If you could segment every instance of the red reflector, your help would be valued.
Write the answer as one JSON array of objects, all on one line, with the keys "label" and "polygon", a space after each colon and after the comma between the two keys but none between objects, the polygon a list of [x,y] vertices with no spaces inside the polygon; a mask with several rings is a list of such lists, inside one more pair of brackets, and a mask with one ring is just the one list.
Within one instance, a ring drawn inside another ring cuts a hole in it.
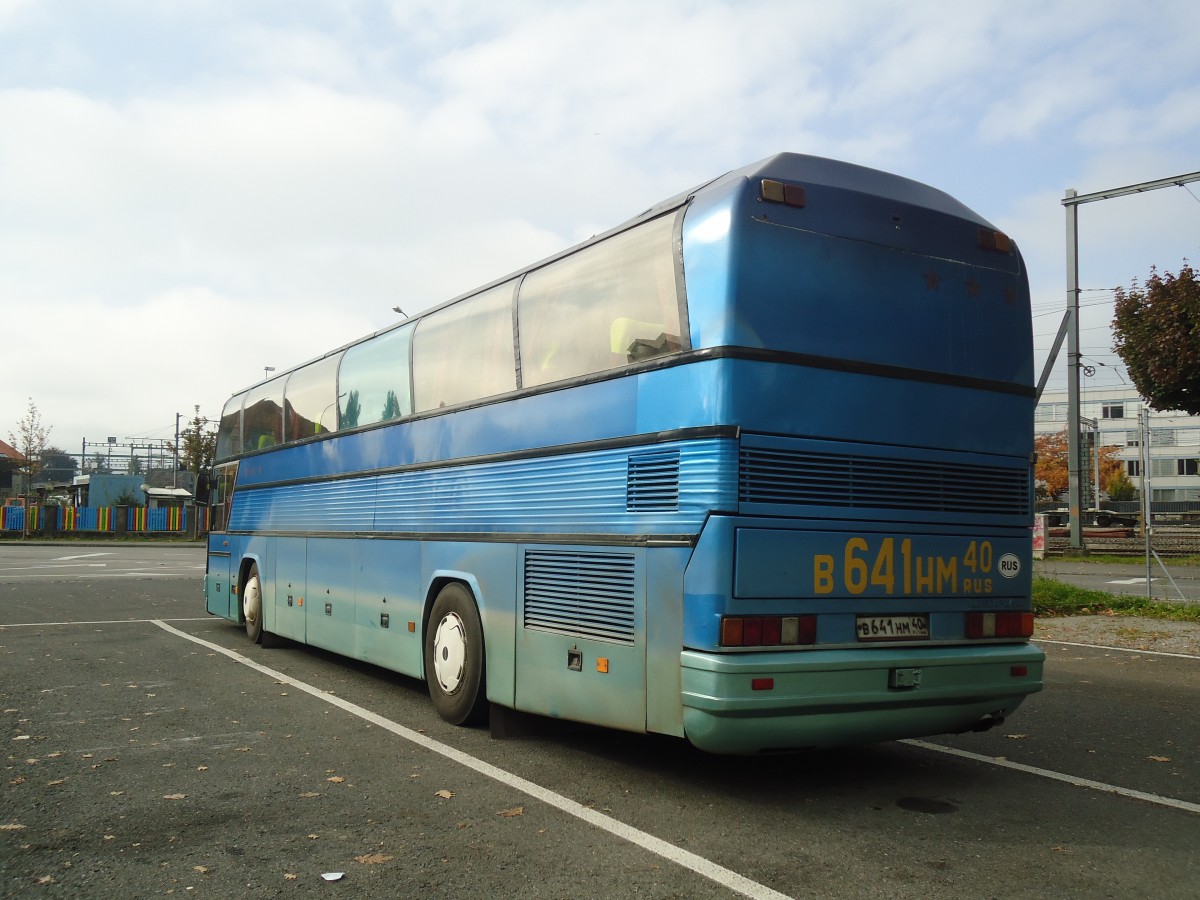
[{"label": "red reflector", "polygon": [[1015,677],[1023,677],[1028,675],[1028,667],[1024,665],[1014,665],[1010,667],[1010,676]]},{"label": "red reflector", "polygon": [[774,678],[754,678],[751,682],[751,689],[757,691],[772,690],[774,686]]}]

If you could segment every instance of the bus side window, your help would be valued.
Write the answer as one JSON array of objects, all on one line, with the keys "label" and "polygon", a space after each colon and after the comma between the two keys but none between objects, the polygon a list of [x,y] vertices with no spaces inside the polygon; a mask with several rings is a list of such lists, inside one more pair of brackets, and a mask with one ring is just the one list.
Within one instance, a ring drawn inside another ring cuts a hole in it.
[{"label": "bus side window", "polygon": [[516,363],[513,343],[511,311],[513,284],[509,282],[463,300],[421,319],[413,340],[413,378],[416,410],[423,411],[450,406],[516,390]]},{"label": "bus side window", "polygon": [[618,367],[681,349],[680,307],[672,242],[674,217],[666,215],[615,235],[527,274],[519,289],[518,310],[523,386],[529,387]]}]

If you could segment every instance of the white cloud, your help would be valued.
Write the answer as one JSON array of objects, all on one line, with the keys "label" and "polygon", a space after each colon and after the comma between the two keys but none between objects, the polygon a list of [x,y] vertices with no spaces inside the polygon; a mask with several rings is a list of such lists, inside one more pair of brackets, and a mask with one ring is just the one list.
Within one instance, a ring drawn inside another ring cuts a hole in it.
[{"label": "white cloud", "polygon": [[[1156,2],[1130,9],[1109,4],[1021,2],[1002,7],[926,2],[793,3],[776,0],[573,3],[452,0],[255,7],[236,2],[26,4],[0,0],[0,308],[20,310],[36,340],[17,343],[0,384],[0,433],[34,395],[63,440],[136,431],[201,402],[208,414],[270,364],[282,369],[393,321],[392,305],[415,312],[551,254],[704,179],[781,150],[824,154],[899,172],[953,193],[1017,237],[1029,265],[1035,296],[1062,297],[1064,188],[1086,191],[1193,170],[1200,138],[1196,4]],[[1177,197],[1094,205],[1082,217],[1084,284],[1125,284],[1153,260],[1170,267],[1195,250],[1199,205],[1180,191]],[[183,333],[201,361],[130,370],[102,356]]]}]

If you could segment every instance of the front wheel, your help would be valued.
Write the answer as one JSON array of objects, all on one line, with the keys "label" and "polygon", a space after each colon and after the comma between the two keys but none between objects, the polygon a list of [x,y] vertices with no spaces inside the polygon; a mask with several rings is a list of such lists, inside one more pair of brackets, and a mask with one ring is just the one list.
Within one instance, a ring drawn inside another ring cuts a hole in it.
[{"label": "front wheel", "polygon": [[242,589],[242,611],[246,633],[252,642],[257,643],[262,642],[263,628],[262,619],[263,610],[261,584],[256,563],[252,564],[249,570],[246,581]]},{"label": "front wheel", "polygon": [[434,708],[445,721],[457,725],[482,723],[487,711],[483,637],[481,621],[473,596],[464,585],[453,583],[444,587],[435,600],[426,631],[424,655],[426,678]]}]

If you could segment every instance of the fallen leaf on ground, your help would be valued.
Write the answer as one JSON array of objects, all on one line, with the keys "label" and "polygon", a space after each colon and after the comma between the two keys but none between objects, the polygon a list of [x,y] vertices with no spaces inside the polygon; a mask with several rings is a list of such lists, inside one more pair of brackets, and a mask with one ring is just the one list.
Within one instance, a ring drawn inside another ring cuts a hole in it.
[{"label": "fallen leaf on ground", "polygon": [[355,857],[356,861],[363,864],[372,865],[379,864],[390,861],[395,858],[393,856],[381,853],[374,853]]},{"label": "fallen leaf on ground", "polygon": [[1169,762],[1171,757],[1153,755],[1146,758],[1150,760],[1158,762]]},{"label": "fallen leaf on ground", "polygon": [[524,809],[523,806],[517,806],[512,808],[503,810],[497,813],[496,816],[507,817],[512,817],[523,816]]},{"label": "fallen leaf on ground", "polygon": [[444,799],[449,799],[454,796],[454,792],[444,789],[435,792],[435,795]]},{"label": "fallen leaf on ground", "polygon": [[163,799],[168,800],[180,800],[185,799],[187,795],[182,793],[175,793],[177,794],[164,795]]},{"label": "fallen leaf on ground", "polygon": [[327,779],[326,780],[331,783],[339,784],[345,782],[345,778],[342,776],[334,776]]},{"label": "fallen leaf on ground", "polygon": [[1010,739],[1018,740],[1027,738],[1028,735],[1024,734],[1007,734],[1006,737]]},{"label": "fallen leaf on ground", "polygon": [[12,823],[10,824],[0,824],[0,831],[13,831],[24,830],[27,826],[17,823]]}]

